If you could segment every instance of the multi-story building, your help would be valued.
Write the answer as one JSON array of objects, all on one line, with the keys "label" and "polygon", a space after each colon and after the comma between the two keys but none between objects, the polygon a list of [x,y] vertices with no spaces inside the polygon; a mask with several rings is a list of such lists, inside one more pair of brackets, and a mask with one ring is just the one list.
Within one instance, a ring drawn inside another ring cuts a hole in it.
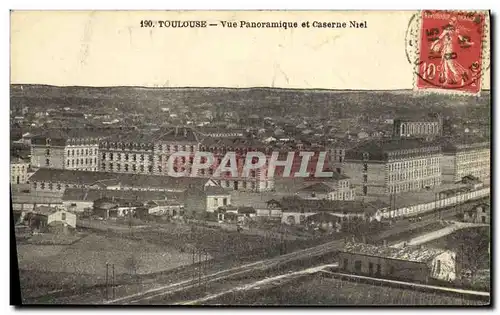
[{"label": "multi-story building", "polygon": [[50,129],[40,134],[33,137],[31,141],[31,166],[35,168],[47,168],[94,171],[98,171],[98,156],[99,142],[112,134],[123,132],[122,128],[99,128],[89,129],[85,128],[65,129]]},{"label": "multi-story building", "polygon": [[358,142],[344,141],[338,141],[330,147],[328,151],[329,155],[329,163],[330,167],[338,173],[342,174],[344,172],[346,151],[355,146],[359,144]]},{"label": "multi-story building", "polygon": [[443,141],[443,153],[444,153],[442,165],[443,179],[446,182],[454,182],[461,181],[466,175],[471,175],[484,182],[489,182],[491,173],[490,166],[490,141],[487,139],[475,137],[463,137],[461,138],[450,138]]},{"label": "multi-story building", "polygon": [[[182,151],[189,152],[193,154],[198,150],[199,144],[199,140],[191,128],[176,128],[163,129],[153,132],[147,132],[133,131],[123,134],[118,134],[108,139],[101,141],[99,145],[99,165],[100,171],[107,172],[142,174],[167,175],[168,171],[168,166],[167,161],[171,154]],[[180,164],[184,164],[184,161],[175,161]],[[174,169],[178,168],[174,165]]]},{"label": "multi-story building", "polygon": [[345,174],[351,178],[351,183],[361,191],[357,193],[362,196],[373,195],[390,195],[408,191],[415,191],[441,184],[441,166],[442,155],[441,146],[416,139],[404,139],[400,140],[370,141],[346,152],[346,161]]},{"label": "multi-story building", "polygon": [[[264,144],[254,139],[234,138],[224,138],[220,139],[212,138],[204,138],[200,145],[200,151],[213,153],[214,157],[214,164],[207,170],[201,169],[198,175],[202,177],[207,177],[218,181],[223,188],[230,188],[234,190],[249,191],[257,192],[264,191],[270,191],[274,189],[274,179],[267,176],[267,169],[266,165],[258,169],[250,170],[249,176],[243,176],[242,172],[242,168],[245,162],[247,153],[253,151],[263,152],[268,160],[272,149]],[[238,169],[238,176],[234,177],[223,173],[214,177],[214,171],[220,164],[223,158],[227,152],[235,152]]]},{"label": "multi-story building", "polygon": [[11,178],[10,180],[11,184],[17,185],[19,184],[23,184],[27,183],[28,177],[28,170],[30,167],[30,163],[18,157],[11,157],[10,164],[10,169],[11,167],[10,174]]},{"label": "multi-story building", "polygon": [[417,137],[434,137],[438,136],[442,134],[442,124],[439,119],[435,120],[422,120],[400,119],[395,119],[393,126],[393,135],[400,138]]}]

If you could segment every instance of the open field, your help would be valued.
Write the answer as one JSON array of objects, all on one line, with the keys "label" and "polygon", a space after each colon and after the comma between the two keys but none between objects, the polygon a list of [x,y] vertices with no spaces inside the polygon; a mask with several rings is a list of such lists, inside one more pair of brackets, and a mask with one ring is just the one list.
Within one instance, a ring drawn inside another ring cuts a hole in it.
[{"label": "open field", "polygon": [[486,305],[486,302],[470,300],[433,293],[422,292],[405,289],[359,283],[336,279],[327,278],[320,275],[303,278],[264,290],[248,290],[222,296],[218,298],[204,303],[212,305],[223,304],[228,305],[357,305],[429,305]]},{"label": "open field", "polygon": [[[42,272],[60,272],[105,275],[106,263],[115,264],[115,274],[132,273],[144,274],[177,267],[191,262],[191,255],[180,252],[172,248],[162,247],[145,242],[127,240],[113,237],[109,238],[99,235],[92,234],[71,245],[18,245],[17,248],[18,252],[19,268],[26,270],[36,270]],[[127,261],[132,258],[136,260],[136,269],[127,268]]]},{"label": "open field", "polygon": [[[104,284],[106,275],[106,263],[115,264],[115,274],[119,281],[125,276],[147,274],[167,270],[191,263],[191,254],[183,253],[171,247],[152,244],[145,241],[134,241],[126,239],[95,234],[91,234],[70,245],[46,245],[18,244],[17,249],[21,286],[24,298],[35,294],[39,295],[56,290]],[[108,272],[111,278],[111,266]]]}]

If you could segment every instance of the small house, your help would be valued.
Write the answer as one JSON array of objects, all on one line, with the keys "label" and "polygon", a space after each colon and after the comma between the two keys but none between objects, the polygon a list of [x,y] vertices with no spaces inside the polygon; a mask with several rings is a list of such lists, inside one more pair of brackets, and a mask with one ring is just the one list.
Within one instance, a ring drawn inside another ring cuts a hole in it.
[{"label": "small house", "polygon": [[29,222],[29,226],[35,229],[42,230],[50,226],[57,225],[62,225],[63,227],[67,227],[76,228],[76,215],[70,212],[65,209],[58,207],[39,206],[34,208],[30,215],[26,215],[25,218],[27,218]]},{"label": "small house", "polygon": [[450,250],[418,246],[407,246],[399,248],[358,243],[346,243],[339,253],[339,268],[345,272],[380,278],[398,279],[408,281],[414,281],[426,283],[433,279],[441,281],[451,282],[456,279],[456,253]]}]

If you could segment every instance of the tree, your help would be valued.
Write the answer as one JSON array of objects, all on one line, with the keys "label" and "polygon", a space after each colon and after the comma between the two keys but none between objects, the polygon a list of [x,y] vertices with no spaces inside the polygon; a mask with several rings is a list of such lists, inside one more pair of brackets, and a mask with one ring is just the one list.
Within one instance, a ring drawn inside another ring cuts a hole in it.
[{"label": "tree", "polygon": [[455,244],[457,251],[457,255],[458,261],[462,268],[470,269],[472,278],[478,270],[490,267],[484,263],[489,262],[488,251],[490,238],[490,234],[488,228],[470,228],[472,229],[463,230],[457,233],[452,234],[452,244]]}]

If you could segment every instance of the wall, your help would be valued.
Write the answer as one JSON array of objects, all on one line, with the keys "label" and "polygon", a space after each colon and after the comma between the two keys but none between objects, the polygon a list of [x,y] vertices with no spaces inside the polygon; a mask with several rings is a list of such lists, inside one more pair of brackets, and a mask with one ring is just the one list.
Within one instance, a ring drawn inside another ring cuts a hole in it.
[{"label": "wall", "polygon": [[386,218],[399,217],[412,216],[437,209],[451,206],[465,202],[471,200],[475,200],[480,199],[486,197],[490,195],[490,188],[488,187],[482,189],[461,194],[452,197],[446,198],[431,202],[405,207],[390,211],[384,212],[381,216]]},{"label": "wall", "polygon": [[206,211],[211,212],[213,212],[219,208],[219,207],[224,206],[224,199],[226,199],[226,206],[231,204],[231,196],[229,195],[220,196],[222,195],[216,195],[214,196],[207,196],[206,199],[207,204],[206,205]]},{"label": "wall", "polygon": [[[366,173],[367,177],[367,196],[382,196],[386,195],[386,191],[385,187],[386,181],[386,171],[384,162],[378,162],[370,161],[368,164],[368,168]],[[356,161],[348,160],[344,165],[344,172],[346,176],[350,177],[351,184],[355,187],[355,194],[358,196],[363,196],[363,161]]]},{"label": "wall", "polygon": [[279,209],[256,209],[256,212],[257,216],[269,217],[282,217],[282,211]]},{"label": "wall", "polygon": [[[36,168],[48,168],[65,169],[65,147],[45,146],[41,146],[35,145],[37,146],[32,146],[31,151],[31,165]],[[50,151],[50,155],[46,155],[48,148]],[[45,164],[47,159],[49,159],[49,165]]]},{"label": "wall", "polygon": [[446,281],[450,282],[456,280],[456,253],[449,251],[447,251],[435,257],[431,262],[431,277],[435,279]]},{"label": "wall", "polygon": [[97,143],[93,144],[83,145],[66,145],[65,159],[66,163],[64,167],[65,169],[69,169],[89,171],[98,171],[98,163],[99,147]]},{"label": "wall", "polygon": [[10,176],[11,176],[10,182],[15,185],[18,184],[24,184],[28,181],[28,177],[27,172],[29,165],[28,163],[12,163],[10,164],[11,168]]},{"label": "wall", "polygon": [[442,182],[445,183],[452,183],[456,182],[455,178],[456,170],[456,158],[454,154],[444,154],[441,165],[442,173]]},{"label": "wall", "polygon": [[[339,255],[339,268],[347,272],[364,275],[370,275],[369,268],[369,263],[373,263],[373,272],[371,275],[376,277],[377,265],[380,265],[380,277],[386,277],[395,278],[403,280],[415,280],[425,282],[428,280],[429,271],[427,265],[423,263],[392,259],[349,253],[340,252]],[[361,272],[355,271],[355,261],[361,261]],[[345,263],[345,259],[347,259],[347,266]]]},{"label": "wall", "polygon": [[[66,211],[58,211],[54,213],[53,213],[48,216],[48,224],[55,221],[59,221],[67,223],[69,226],[76,227],[76,215]],[[62,216],[63,212],[66,216],[66,220],[62,220]]]}]

